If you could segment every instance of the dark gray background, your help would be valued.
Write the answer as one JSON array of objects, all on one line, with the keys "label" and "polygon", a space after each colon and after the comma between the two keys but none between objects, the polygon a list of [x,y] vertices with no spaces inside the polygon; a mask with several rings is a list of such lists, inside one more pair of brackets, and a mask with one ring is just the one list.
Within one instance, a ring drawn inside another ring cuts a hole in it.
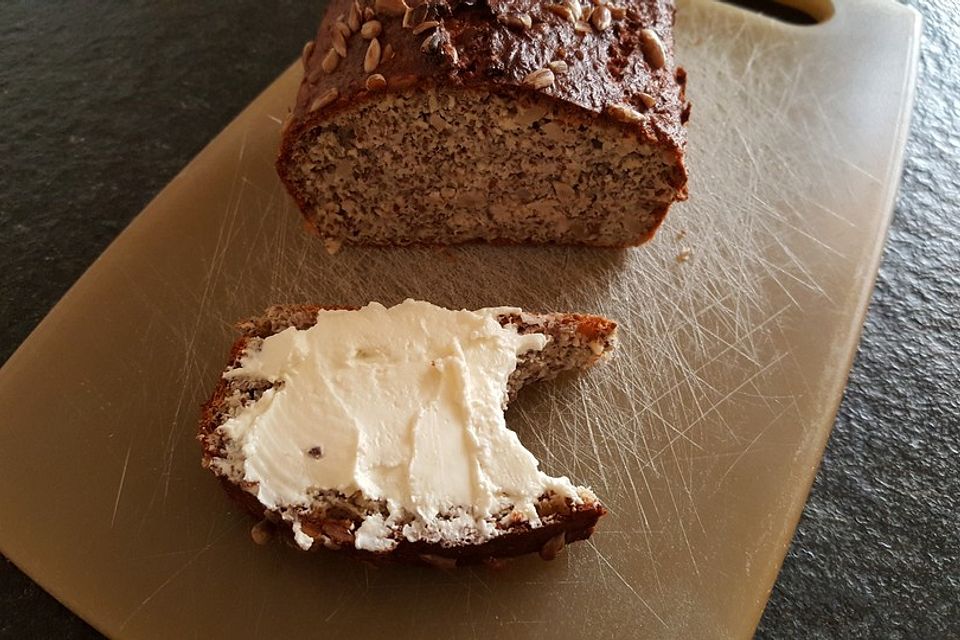
[{"label": "dark gray background", "polygon": [[[859,352],[816,484],[757,634],[762,638],[960,638],[960,248],[960,8],[954,0],[910,0],[926,16],[919,86],[900,197]],[[130,1],[122,2],[3,0],[0,8],[0,360],[4,362],[65,291],[152,196],[293,59],[318,22],[322,2],[244,0]],[[6,561],[0,558],[0,638],[86,638],[101,637]]]}]

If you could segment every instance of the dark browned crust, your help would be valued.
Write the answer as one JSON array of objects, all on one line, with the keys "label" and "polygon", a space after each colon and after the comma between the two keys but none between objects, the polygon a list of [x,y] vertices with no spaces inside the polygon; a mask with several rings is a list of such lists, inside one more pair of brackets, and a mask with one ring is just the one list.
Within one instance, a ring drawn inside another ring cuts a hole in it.
[{"label": "dark browned crust", "polygon": [[[367,44],[350,46],[333,74],[324,73],[321,62],[333,43],[334,24],[349,13],[354,0],[331,0],[313,43],[303,50],[304,75],[292,113],[284,125],[276,167],[280,177],[309,224],[314,219],[314,205],[294,177],[294,154],[300,138],[341,111],[349,110],[388,93],[433,88],[475,90],[497,94],[515,100],[530,96],[554,101],[568,120],[587,124],[599,120],[617,124],[640,144],[653,145],[672,158],[673,172],[669,182],[676,190],[674,201],[687,199],[687,172],[683,158],[690,107],[685,95],[686,71],[674,63],[673,47],[674,0],[623,0],[616,3],[626,14],[603,32],[578,33],[563,18],[547,9],[552,0],[437,0],[411,3],[422,15],[441,23],[436,32],[443,44],[432,54],[421,51],[426,32],[417,35],[401,26],[402,18],[378,13],[376,19],[385,25],[380,44],[391,46],[395,56],[375,69],[388,81],[385,89],[367,90],[363,62]],[[523,85],[524,77],[558,59],[568,62],[568,70],[549,87],[536,89]],[[655,30],[663,44],[666,64],[656,69],[643,54],[641,30]],[[626,239],[621,247],[636,246],[652,238],[669,210],[669,203],[650,211],[654,223],[641,235]],[[532,27],[519,30],[506,26],[504,18],[522,14],[533,16]],[[629,106],[644,117],[626,120],[610,115],[617,105]],[[335,89],[338,98],[319,109],[310,110],[317,99]],[[655,102],[650,107],[644,101],[651,96]]]},{"label": "dark browned crust", "polygon": [[[442,567],[451,567],[493,562],[499,559],[537,552],[545,559],[552,559],[566,543],[590,538],[599,519],[608,512],[598,500],[578,505],[567,504],[568,513],[553,513],[543,517],[543,526],[533,528],[525,523],[511,524],[508,531],[483,543],[451,546],[440,543],[400,540],[392,551],[380,553],[356,549],[352,544],[352,536],[336,547],[339,551],[367,560],[423,564]],[[251,340],[264,338],[290,327],[305,329],[315,324],[318,310],[336,308],[315,305],[280,305],[269,308],[262,316],[249,319],[237,325],[242,334],[232,345],[227,369],[237,366]],[[591,353],[582,360],[579,369],[593,363],[612,347],[616,323],[598,316],[575,314],[550,314],[543,316],[529,316],[546,320],[540,330],[549,335],[572,331],[587,344],[592,343],[601,345],[600,353]],[[227,399],[236,390],[231,382],[221,377],[210,399],[203,405],[198,432],[204,466],[225,454],[217,429],[229,415]],[[266,509],[248,489],[220,476],[221,483],[228,495],[258,522],[266,518],[284,531],[286,539],[293,540],[290,525],[282,520],[278,514]],[[314,518],[309,515],[301,518],[301,526],[308,535],[332,534],[349,529],[350,520]],[[501,315],[500,324],[515,324],[521,333],[538,330],[535,326],[526,324],[518,314]],[[547,379],[557,372],[534,372],[528,376],[532,379]],[[313,549],[325,548],[322,544],[313,544]],[[544,351],[552,347],[549,342]]]},{"label": "dark browned crust", "polygon": [[[492,563],[499,560],[538,552],[546,561],[554,558],[559,549],[551,549],[549,544],[559,536],[564,537],[560,548],[566,544],[587,539],[593,534],[598,521],[607,511],[600,502],[587,505],[575,505],[570,515],[540,527],[516,526],[506,533],[480,544],[451,546],[421,541],[413,542],[402,539],[392,551],[381,553],[358,549],[351,544],[342,544],[335,551],[363,560],[379,563],[385,562],[409,564],[420,564],[447,568]],[[290,525],[266,509],[255,496],[222,477],[221,484],[229,497],[251,515],[255,522],[267,519],[281,532],[285,540],[292,544],[293,536]],[[317,518],[305,520],[302,525],[305,532],[321,532],[347,526],[350,521],[326,520]],[[322,544],[314,544],[311,550],[326,549]]]}]

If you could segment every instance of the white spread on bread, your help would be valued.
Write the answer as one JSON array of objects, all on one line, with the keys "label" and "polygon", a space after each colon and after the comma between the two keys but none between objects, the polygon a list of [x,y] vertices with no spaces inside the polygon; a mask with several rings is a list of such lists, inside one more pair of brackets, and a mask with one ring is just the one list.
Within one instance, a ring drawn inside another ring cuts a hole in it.
[{"label": "white spread on bread", "polygon": [[[320,310],[315,326],[300,331],[292,327],[264,339],[259,348],[244,354],[238,367],[223,375],[268,380],[277,384],[220,426],[242,453],[244,480],[255,484],[258,498],[267,508],[285,511],[300,531],[295,512],[310,507],[312,491],[334,490],[348,496],[359,490],[368,499],[386,501],[389,516],[369,515],[355,532],[356,548],[385,552],[396,545],[396,534],[412,540],[435,539],[455,541],[462,535],[483,539],[496,534],[490,518],[508,508],[536,526],[540,522],[534,504],[546,492],[580,502],[576,489],[565,477],[553,478],[540,471],[538,462],[505,423],[504,408],[508,380],[523,352],[542,350],[549,338],[539,333],[520,335],[513,325],[501,326],[497,317],[518,309],[449,310],[424,302],[409,300],[388,309],[375,302],[359,310]],[[310,536],[299,535],[296,541],[306,549],[313,543]]]}]

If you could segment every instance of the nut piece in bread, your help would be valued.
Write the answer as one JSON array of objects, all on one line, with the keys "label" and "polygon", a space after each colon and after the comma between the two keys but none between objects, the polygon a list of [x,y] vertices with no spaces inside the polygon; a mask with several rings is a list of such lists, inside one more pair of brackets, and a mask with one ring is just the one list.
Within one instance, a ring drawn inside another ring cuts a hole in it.
[{"label": "nut piece in bread", "polygon": [[686,198],[685,123],[688,115],[684,71],[673,63],[673,0],[625,0],[621,1],[439,0],[414,4],[366,1],[360,10],[374,14],[377,26],[353,34],[341,16],[351,15],[354,0],[331,0],[313,46],[306,49],[304,77],[281,142],[276,169],[309,224],[333,248],[345,243],[382,245],[447,244],[474,241],[525,243],[566,243],[614,247],[637,245],[652,237],[673,202]]}]

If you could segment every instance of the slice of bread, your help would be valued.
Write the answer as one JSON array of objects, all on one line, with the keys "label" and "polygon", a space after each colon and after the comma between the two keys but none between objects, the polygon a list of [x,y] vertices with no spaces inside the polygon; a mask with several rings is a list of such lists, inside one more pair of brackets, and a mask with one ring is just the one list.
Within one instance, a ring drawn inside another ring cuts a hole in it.
[{"label": "slice of bread", "polygon": [[[310,548],[333,548],[368,559],[420,563],[445,567],[481,563],[538,551],[544,559],[552,559],[566,543],[588,538],[605,509],[589,488],[577,487],[578,500],[544,493],[534,505],[541,521],[534,526],[524,519],[501,513],[492,522],[496,534],[472,541],[464,539],[453,545],[449,540],[409,539],[400,535],[391,551],[372,552],[354,547],[354,533],[368,515],[387,512],[383,501],[364,496],[358,491],[349,496],[320,488],[310,509],[298,514],[298,536],[307,535],[317,543]],[[586,369],[612,349],[616,323],[598,316],[559,313],[541,314],[505,312],[498,316],[501,326],[514,326],[519,334],[540,333],[549,337],[545,348],[518,355],[516,371],[509,378],[507,392],[511,400],[527,383],[554,378],[564,371]],[[203,407],[198,437],[202,444],[203,466],[219,476],[228,494],[262,523],[254,527],[254,539],[259,539],[273,522],[289,539],[295,538],[289,522],[280,512],[266,508],[257,498],[257,484],[245,481],[243,453],[220,427],[243,408],[257,402],[274,383],[242,377],[222,376],[210,400]],[[227,371],[238,368],[244,355],[258,350],[263,340],[290,327],[302,330],[313,326],[322,307],[310,305],[282,305],[269,308],[263,315],[240,323],[241,335],[233,345]]]}]

